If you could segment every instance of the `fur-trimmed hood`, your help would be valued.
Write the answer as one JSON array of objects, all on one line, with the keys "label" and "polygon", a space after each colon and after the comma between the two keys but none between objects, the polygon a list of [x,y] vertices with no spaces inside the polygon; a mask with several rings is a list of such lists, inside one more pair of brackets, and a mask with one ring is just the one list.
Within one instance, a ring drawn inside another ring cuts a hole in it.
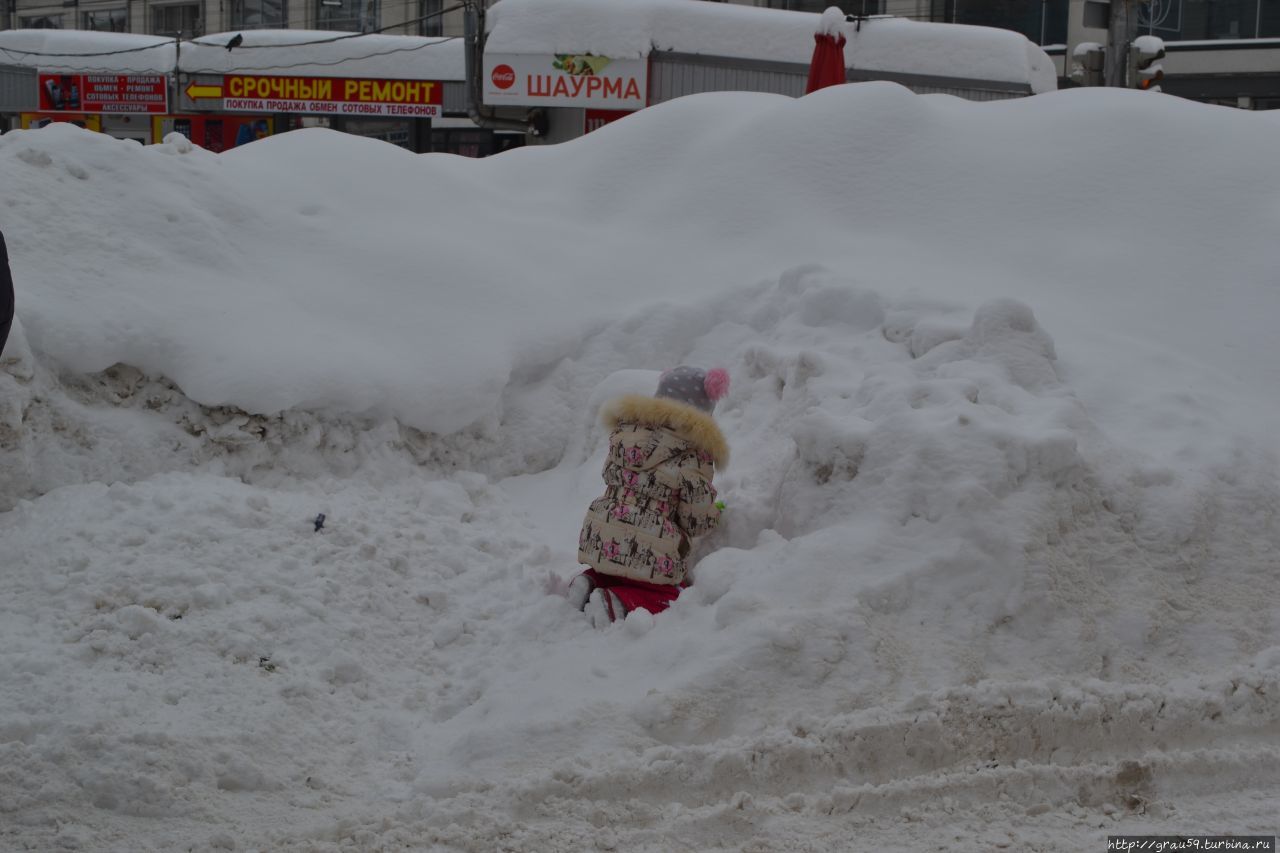
[{"label": "fur-trimmed hood", "polygon": [[722,433],[713,418],[694,407],[668,398],[658,398],[639,395],[627,395],[610,401],[601,408],[601,422],[611,430],[624,423],[634,423],[669,429],[681,438],[711,455],[717,469],[725,469],[729,460],[729,447]]}]

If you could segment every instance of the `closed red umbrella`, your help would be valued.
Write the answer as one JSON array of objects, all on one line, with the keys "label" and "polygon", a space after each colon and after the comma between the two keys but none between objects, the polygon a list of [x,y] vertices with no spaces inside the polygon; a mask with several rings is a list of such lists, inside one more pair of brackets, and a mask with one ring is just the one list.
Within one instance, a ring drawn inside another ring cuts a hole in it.
[{"label": "closed red umbrella", "polygon": [[819,31],[814,35],[815,43],[806,89],[806,94],[828,86],[846,83],[846,73],[844,55],[845,36],[837,30],[844,19],[843,14],[833,7],[823,14]]}]

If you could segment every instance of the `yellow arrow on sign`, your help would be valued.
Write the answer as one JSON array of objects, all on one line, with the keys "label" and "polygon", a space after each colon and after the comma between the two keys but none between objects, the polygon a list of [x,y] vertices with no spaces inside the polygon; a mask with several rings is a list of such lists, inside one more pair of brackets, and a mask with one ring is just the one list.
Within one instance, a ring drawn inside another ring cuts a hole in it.
[{"label": "yellow arrow on sign", "polygon": [[185,91],[187,96],[192,100],[199,99],[223,98],[223,88],[221,84],[214,85],[193,83],[189,84]]}]

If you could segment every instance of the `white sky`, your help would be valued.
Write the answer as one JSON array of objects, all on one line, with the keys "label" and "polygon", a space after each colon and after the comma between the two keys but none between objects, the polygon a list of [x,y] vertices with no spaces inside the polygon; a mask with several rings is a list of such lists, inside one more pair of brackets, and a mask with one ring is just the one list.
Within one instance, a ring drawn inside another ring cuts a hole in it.
[{"label": "white sky", "polygon": [[[18,289],[18,326],[0,373],[0,848],[407,849],[833,849],[852,836],[892,849],[990,850],[998,844],[1096,844],[1106,832],[1274,831],[1280,576],[1275,573],[1280,372],[1273,318],[1279,316],[1277,118],[1125,90],[1079,90],[980,105],[881,83],[835,87],[801,98],[719,93],[660,104],[571,143],[468,161],[320,130],[299,131],[215,155],[177,141],[147,148],[62,126],[0,136],[0,216]],[[716,411],[734,458],[715,480],[730,509],[689,590],[669,613],[596,633],[543,583],[572,576],[578,525],[599,484],[604,441],[594,411],[614,394],[652,389],[659,371],[681,362],[729,369],[734,386]]]}]

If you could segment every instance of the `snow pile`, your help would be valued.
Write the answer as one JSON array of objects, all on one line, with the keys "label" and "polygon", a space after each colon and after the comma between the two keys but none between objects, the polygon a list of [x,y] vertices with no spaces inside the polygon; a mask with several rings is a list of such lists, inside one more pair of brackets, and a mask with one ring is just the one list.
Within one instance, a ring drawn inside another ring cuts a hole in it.
[{"label": "snow pile", "polygon": [[[392,417],[419,430],[447,435],[472,425],[495,439],[513,383],[549,370],[603,322],[635,304],[752,283],[804,263],[857,271],[879,289],[913,289],[936,298],[1021,298],[1067,342],[1088,396],[1128,395],[1124,405],[1099,406],[1098,417],[1143,417],[1142,431],[1169,429],[1161,394],[1193,386],[1210,409],[1245,406],[1252,419],[1276,416],[1275,396],[1254,390],[1278,385],[1272,362],[1242,343],[1266,339],[1277,300],[1272,259],[1258,248],[1280,225],[1268,164],[1279,128],[1264,117],[1131,92],[1064,92],[1003,106],[915,96],[895,84],[858,84],[798,99],[756,94],[703,95],[651,108],[626,127],[605,128],[605,142],[525,149],[481,164],[391,151],[374,141],[316,130],[263,141],[250,152],[219,155],[172,144],[144,148],[62,127],[0,137],[0,188],[12,214],[4,224],[20,289],[19,316],[34,347],[73,374],[97,373],[119,362],[173,380],[193,400],[265,414],[296,410]],[[1117,150],[1135,150],[1153,133],[1166,139],[1121,190],[1099,167]],[[1192,197],[1222,198],[1210,234]],[[1194,239],[1198,251],[1171,251],[1170,235]],[[1182,183],[1155,181],[1162,174],[1186,175]],[[669,358],[656,342],[647,359]]]},{"label": "snow pile", "polygon": [[846,15],[837,7],[833,6],[825,9],[819,16],[816,33],[834,36],[841,35]]},{"label": "snow pile", "polygon": [[[1263,163],[1279,129],[1273,121],[1131,93],[1076,93],[982,106],[872,84],[801,99],[714,95],[653,108],[574,143],[471,162],[320,132],[293,133],[217,156],[171,144],[142,149],[61,127],[0,137],[0,176],[22,325],[0,371],[0,570],[0,847],[145,850],[840,849],[853,837],[893,848],[979,850],[1053,840],[1081,847],[1114,832],[1273,832],[1280,686],[1280,499],[1274,346],[1264,329],[1278,298],[1266,241],[1280,208],[1238,192],[1237,169],[1274,190]],[[734,457],[716,481],[730,508],[688,591],[669,612],[597,632],[549,590],[571,575],[581,513],[599,492],[604,440],[595,409],[616,393],[652,391],[659,370],[680,362],[729,368],[734,386],[716,410]],[[1091,154],[1162,128],[1174,131],[1151,165],[1182,176],[1173,189]],[[1139,210],[1159,237],[1117,232]],[[1048,147],[1067,127],[1084,128],[1066,149]],[[1098,207],[1099,185],[1125,202]]]}]

